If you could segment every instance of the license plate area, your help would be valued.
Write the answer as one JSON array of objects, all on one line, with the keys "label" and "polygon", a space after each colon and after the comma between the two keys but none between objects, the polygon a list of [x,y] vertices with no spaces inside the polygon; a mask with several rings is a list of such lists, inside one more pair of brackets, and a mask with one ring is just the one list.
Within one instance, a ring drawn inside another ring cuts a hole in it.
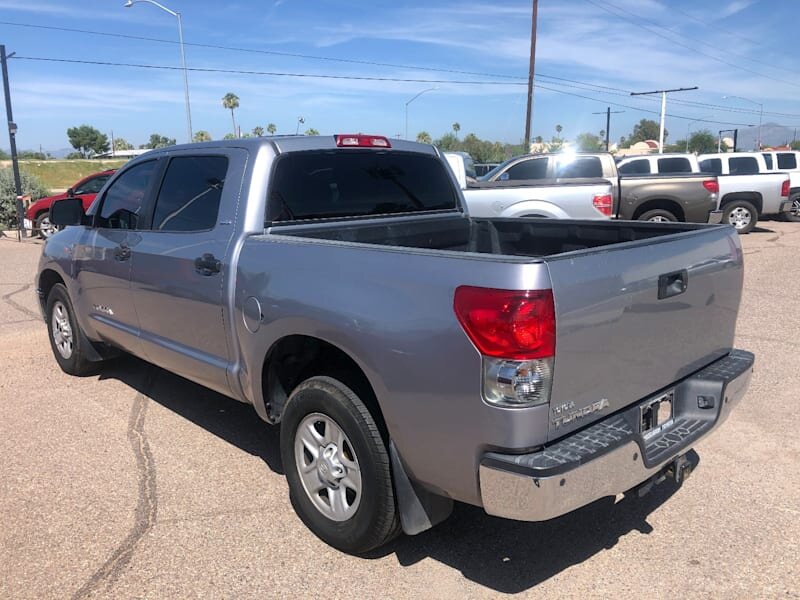
[{"label": "license plate area", "polygon": [[640,406],[640,431],[645,439],[649,438],[659,433],[665,429],[673,422],[674,416],[674,391],[670,392],[648,401]]}]

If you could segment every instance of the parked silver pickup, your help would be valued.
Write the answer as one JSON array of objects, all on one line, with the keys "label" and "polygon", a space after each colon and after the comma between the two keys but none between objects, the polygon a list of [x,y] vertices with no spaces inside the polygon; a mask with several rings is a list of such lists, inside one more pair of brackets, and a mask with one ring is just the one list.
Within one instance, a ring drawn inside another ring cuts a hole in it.
[{"label": "parked silver pickup", "polygon": [[66,373],[85,374],[120,349],[252,406],[264,422],[280,424],[280,449],[291,498],[298,515],[316,535],[337,548],[357,554],[382,545],[399,532],[418,533],[448,517],[454,500],[480,506],[492,515],[532,521],[550,519],[601,498],[673,476],[680,483],[693,468],[686,451],[726,418],[748,388],[754,356],[732,347],[742,287],[743,257],[739,239],[731,227],[670,223],[471,218],[442,156],[431,146],[361,134],[313,137],[259,138],[176,146],[152,151],[127,163],[108,181],[85,216],[80,201],[66,199],[52,205],[51,221],[66,228],[46,241],[35,281],[56,362]]}]

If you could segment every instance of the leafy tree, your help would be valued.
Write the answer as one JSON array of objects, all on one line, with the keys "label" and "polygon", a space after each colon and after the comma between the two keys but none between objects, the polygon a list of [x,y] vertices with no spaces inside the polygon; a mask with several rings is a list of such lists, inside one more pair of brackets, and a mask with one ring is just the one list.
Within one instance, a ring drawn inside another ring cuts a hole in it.
[{"label": "leafy tree", "polygon": [[234,138],[236,137],[237,131],[234,113],[234,110],[240,106],[239,97],[233,93],[229,92],[222,99],[222,104],[225,109],[229,109],[231,112],[232,121]]},{"label": "leafy tree", "polygon": [[426,131],[420,131],[416,137],[416,141],[420,143],[431,144],[432,142],[432,138],[430,134]]},{"label": "leafy tree", "polygon": [[[653,120],[645,119],[641,119],[634,127],[631,135],[627,140],[627,144],[632,145],[638,142],[649,140],[658,140],[660,133],[660,127],[659,123]],[[664,139],[666,140],[668,136],[668,132],[665,128]]]},{"label": "leafy tree", "polygon": [[458,139],[454,133],[450,133],[448,132],[439,139],[434,141],[434,145],[438,147],[443,151],[456,151],[460,150],[460,144]]},{"label": "leafy tree", "polygon": [[79,152],[72,152],[67,154],[65,158],[68,160],[73,160],[86,158]]},{"label": "leafy tree", "polygon": [[458,122],[454,122],[452,125],[452,129],[457,139],[458,138],[458,134],[461,128],[460,124]]},{"label": "leafy tree", "polygon": [[305,131],[305,135],[309,136],[313,136],[320,135],[319,131],[314,128],[310,128]]},{"label": "leafy tree", "polygon": [[223,140],[230,140],[237,139],[236,136],[232,133],[228,133],[224,135]]},{"label": "leafy tree", "polygon": [[113,145],[113,150],[116,151],[130,150],[134,148],[133,144],[129,143],[128,141],[120,137],[116,137],[118,138],[114,138]]},{"label": "leafy tree", "polygon": [[273,123],[269,123],[266,128],[268,133],[272,136],[276,133],[277,129],[275,124]]},{"label": "leafy tree", "polygon": [[575,139],[575,143],[578,149],[582,151],[591,152],[603,151],[605,148],[605,143],[600,137],[591,133],[585,132],[577,135]]},{"label": "leafy tree", "polygon": [[208,131],[203,130],[199,130],[194,133],[193,142],[197,143],[202,142],[211,141],[212,138]]},{"label": "leafy tree", "polygon": [[18,158],[21,160],[47,160],[49,156],[42,152],[30,150],[23,150],[18,152]]},{"label": "leafy tree", "polygon": [[8,160],[11,158],[9,154],[3,150],[1,148],[0,151],[0,160]]},{"label": "leafy tree", "polygon": [[140,149],[151,149],[162,148],[176,144],[176,139],[167,137],[156,133],[152,133],[147,144],[140,145]]},{"label": "leafy tree", "polygon": [[699,153],[713,153],[717,151],[717,138],[709,129],[704,129],[693,132],[689,139],[689,151]]},{"label": "leafy tree", "polygon": [[793,150],[800,150],[800,140],[795,140],[790,143],[790,148]]},{"label": "leafy tree", "polygon": [[[16,191],[13,173],[11,168],[0,169],[0,224],[8,225],[16,219]],[[48,195],[49,191],[39,179],[23,170],[20,172],[22,195],[30,197],[35,200]]]},{"label": "leafy tree", "polygon": [[253,128],[252,132],[254,136],[258,137],[262,137],[264,134],[264,128],[260,126],[257,126]]},{"label": "leafy tree", "polygon": [[540,135],[539,135],[534,138],[534,142],[538,144],[542,144],[543,142],[543,137]]},{"label": "leafy tree", "polygon": [[562,131],[563,131],[563,127],[559,124],[558,123],[555,127],[556,132],[559,137]]},{"label": "leafy tree", "polygon": [[108,151],[109,147],[108,137],[95,128],[85,124],[80,126],[67,129],[67,134],[70,144],[80,153],[81,158],[85,158]]}]

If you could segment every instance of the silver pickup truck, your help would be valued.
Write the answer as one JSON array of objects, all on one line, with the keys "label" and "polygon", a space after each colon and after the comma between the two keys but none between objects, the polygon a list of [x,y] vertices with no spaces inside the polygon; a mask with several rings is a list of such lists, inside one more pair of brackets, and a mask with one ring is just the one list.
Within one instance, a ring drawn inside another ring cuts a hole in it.
[{"label": "silver pickup truck", "polygon": [[746,391],[754,355],[732,348],[742,286],[743,257],[738,237],[732,227],[669,223],[470,218],[443,157],[431,146],[361,134],[316,137],[265,138],[175,146],[150,152],[129,162],[111,178],[85,216],[79,200],[61,200],[50,209],[53,222],[66,228],[47,240],[35,280],[56,363],[68,374],[86,374],[120,349],[252,406],[263,421],[280,425],[281,454],[291,498],[299,516],[319,538],[344,551],[360,553],[384,544],[401,530],[417,534],[448,517],[454,500],[480,506],[489,514],[530,521],[548,520],[605,497],[673,476],[681,482],[693,467],[685,453],[723,421]]}]

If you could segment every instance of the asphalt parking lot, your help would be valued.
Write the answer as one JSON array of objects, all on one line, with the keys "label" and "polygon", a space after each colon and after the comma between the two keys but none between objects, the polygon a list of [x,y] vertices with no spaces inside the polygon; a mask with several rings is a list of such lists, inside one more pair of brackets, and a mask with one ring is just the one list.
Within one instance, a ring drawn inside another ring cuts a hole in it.
[{"label": "asphalt parking lot", "polygon": [[42,243],[0,238],[0,401],[0,598],[325,597],[435,597],[481,598],[512,594],[541,597],[800,598],[800,443],[797,428],[800,370],[793,365],[800,348],[800,323],[792,317],[800,302],[800,224],[769,221],[743,239],[746,257],[745,290],[737,328],[737,346],[757,353],[756,373],[747,396],[723,427],[696,447],[700,467],[681,489],[665,483],[642,500],[602,500],[559,519],[540,524],[511,522],[490,517],[477,508],[460,504],[447,522],[416,537],[402,537],[367,559],[338,553],[315,538],[293,513],[281,469],[277,429],[264,425],[250,408],[132,358],[118,359],[99,375],[77,379],[61,373],[52,357],[45,327],[38,314],[32,282]]}]

